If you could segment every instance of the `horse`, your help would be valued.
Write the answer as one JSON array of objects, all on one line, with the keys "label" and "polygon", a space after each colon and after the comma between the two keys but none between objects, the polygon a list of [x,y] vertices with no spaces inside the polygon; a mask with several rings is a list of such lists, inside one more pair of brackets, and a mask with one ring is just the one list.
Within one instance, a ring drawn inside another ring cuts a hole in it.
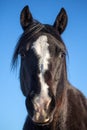
[{"label": "horse", "polygon": [[15,48],[12,60],[13,67],[17,64],[17,60],[19,56],[20,58],[20,82],[21,90],[23,94],[25,97],[25,103],[27,111],[28,114],[25,122],[23,128],[23,130],[87,130],[87,100],[85,96],[75,87],[69,82],[67,74],[67,67],[66,63],[67,49],[61,37],[61,35],[64,31],[67,25],[68,17],[66,12],[64,8],[61,8],[61,9],[57,16],[53,25],[45,24],[43,24],[33,18],[33,17],[28,6],[27,4],[22,10],[20,16],[20,21],[23,31],[23,33],[20,38]]}]

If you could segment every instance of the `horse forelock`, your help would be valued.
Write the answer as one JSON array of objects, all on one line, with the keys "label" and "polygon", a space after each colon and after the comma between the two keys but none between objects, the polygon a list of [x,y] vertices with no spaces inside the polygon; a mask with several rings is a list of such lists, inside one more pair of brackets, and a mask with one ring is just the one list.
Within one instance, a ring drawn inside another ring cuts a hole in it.
[{"label": "horse forelock", "polygon": [[20,48],[25,46],[30,40],[30,38],[31,40],[34,35],[39,33],[44,27],[44,25],[40,23],[35,20],[30,26],[29,24],[29,26],[23,33],[20,37],[15,47],[14,53],[12,59],[12,67],[13,67],[17,66],[17,62],[19,53],[19,50]]}]

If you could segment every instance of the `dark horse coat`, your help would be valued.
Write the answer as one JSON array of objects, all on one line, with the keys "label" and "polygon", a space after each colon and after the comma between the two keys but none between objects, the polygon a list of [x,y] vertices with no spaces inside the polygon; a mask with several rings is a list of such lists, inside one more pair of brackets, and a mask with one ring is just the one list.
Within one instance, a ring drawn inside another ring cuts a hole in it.
[{"label": "dark horse coat", "polygon": [[28,115],[24,125],[23,130],[87,130],[87,101],[84,95],[70,84],[67,78],[66,62],[66,58],[67,50],[63,41],[60,36],[63,32],[64,31],[67,24],[67,16],[66,11],[62,8],[55,21],[53,25],[42,24],[35,20],[33,18],[29,10],[28,6],[27,6],[22,10],[20,20],[22,28],[23,28],[24,32],[20,38],[16,47],[15,50],[13,57],[13,63],[14,65],[16,61],[19,54],[21,59],[20,74],[20,81],[21,89],[23,93],[26,97],[26,106],[28,113]]}]

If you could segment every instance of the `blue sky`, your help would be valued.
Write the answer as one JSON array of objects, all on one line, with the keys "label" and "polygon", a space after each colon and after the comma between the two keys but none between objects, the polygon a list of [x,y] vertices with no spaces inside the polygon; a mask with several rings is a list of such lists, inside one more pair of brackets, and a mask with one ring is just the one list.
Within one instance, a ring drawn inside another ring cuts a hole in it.
[{"label": "blue sky", "polygon": [[55,20],[56,16],[61,8],[62,6],[66,9],[68,16],[68,23],[67,27],[65,31],[62,35],[62,37],[67,47],[69,55],[69,59],[67,60],[67,64],[68,78],[71,83],[72,84],[82,91],[87,98],[87,1],[85,0],[74,0],[42,0],[44,1],[38,0],[17,0],[13,1],[11,0],[5,1],[7,0],[1,0],[0,3],[0,70],[1,74],[0,83],[0,130],[22,130],[22,127],[27,114],[25,106],[25,98],[22,94],[20,90],[19,77],[19,69],[15,70],[16,71],[11,71],[11,60],[14,48],[22,32],[23,32],[21,27],[19,17],[20,19],[20,13],[22,9],[25,5],[29,5],[30,9],[32,13],[33,17],[40,21],[40,22],[45,23],[53,24],[54,20]]}]

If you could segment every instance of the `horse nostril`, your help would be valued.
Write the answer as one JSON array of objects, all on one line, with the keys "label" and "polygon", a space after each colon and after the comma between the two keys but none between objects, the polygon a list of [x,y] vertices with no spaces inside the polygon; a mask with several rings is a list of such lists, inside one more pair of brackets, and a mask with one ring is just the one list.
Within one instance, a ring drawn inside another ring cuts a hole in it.
[{"label": "horse nostril", "polygon": [[46,111],[48,111],[50,105],[51,99],[50,100],[45,102],[44,109]]}]

